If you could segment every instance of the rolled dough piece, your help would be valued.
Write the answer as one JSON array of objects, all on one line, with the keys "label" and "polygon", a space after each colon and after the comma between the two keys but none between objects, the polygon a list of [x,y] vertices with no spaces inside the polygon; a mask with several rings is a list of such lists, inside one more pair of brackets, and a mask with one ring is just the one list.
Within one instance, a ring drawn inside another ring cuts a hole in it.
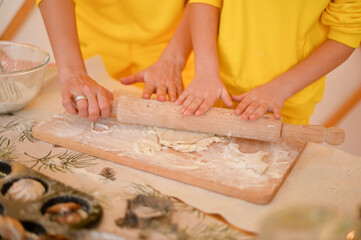
[{"label": "rolled dough piece", "polygon": [[269,167],[268,163],[264,162],[264,160],[269,154],[268,152],[262,151],[262,150],[255,153],[246,153],[240,152],[238,148],[238,144],[232,143],[231,143],[227,146],[226,155],[226,159],[225,163],[231,165],[233,165],[238,168],[241,167],[252,170],[254,172],[260,175],[266,174],[265,173]]},{"label": "rolled dough piece", "polygon": [[162,146],[173,149],[177,151],[184,152],[200,152],[206,150],[212,143],[217,142],[224,142],[226,139],[210,134],[208,134],[193,132],[177,130],[162,128],[155,128],[147,131],[147,136],[143,137],[136,142],[134,146],[135,151],[139,153],[144,153],[153,154],[161,150]]},{"label": "rolled dough piece", "polygon": [[212,134],[199,133],[195,132],[186,131],[169,129],[163,128],[155,128],[155,131],[159,139],[159,143],[164,146],[171,148],[177,151],[184,152],[200,152],[206,150],[212,143],[225,142],[224,138],[218,137]]},{"label": "rolled dough piece", "polygon": [[138,153],[142,153],[149,154],[153,155],[155,152],[159,152],[160,151],[162,146],[158,143],[158,138],[155,134],[152,134],[148,135],[139,139],[134,145],[134,150]]}]

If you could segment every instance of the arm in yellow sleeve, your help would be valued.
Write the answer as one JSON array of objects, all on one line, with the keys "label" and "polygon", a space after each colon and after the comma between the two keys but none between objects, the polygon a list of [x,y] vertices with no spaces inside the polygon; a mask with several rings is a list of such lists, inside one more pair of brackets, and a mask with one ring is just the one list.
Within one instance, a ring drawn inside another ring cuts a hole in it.
[{"label": "arm in yellow sleeve", "polygon": [[354,48],[358,47],[361,40],[361,0],[335,0],[331,1],[323,13],[321,19],[322,23],[330,27],[328,38],[337,41]]},{"label": "arm in yellow sleeve", "polygon": [[[111,93],[99,85],[92,79],[87,74],[80,49],[76,26],[74,4],[72,0],[43,0],[39,5],[40,10],[45,24],[56,60],[61,89],[62,102],[65,109],[70,113],[75,114],[79,113],[83,117],[89,117],[90,120],[97,121],[101,115],[104,119],[110,115],[110,101],[113,97]],[[76,102],[76,109],[73,105],[73,99],[80,95],[86,96],[87,100],[80,100]]]},{"label": "arm in yellow sleeve", "polygon": [[314,82],[328,73],[344,62],[353,52],[354,48],[348,46],[336,41],[328,39],[313,51],[310,55],[290,69],[269,82],[253,89],[246,93],[238,96],[232,96],[234,100],[240,102],[236,110],[236,114],[242,114],[242,119],[249,119],[253,120],[257,119],[267,112],[274,112],[277,119],[281,117],[280,113],[285,101],[292,96]]},{"label": "arm in yellow sleeve", "polygon": [[191,3],[191,30],[193,47],[195,55],[195,77],[176,102],[177,105],[183,104],[180,112],[187,116],[194,114],[201,115],[210,109],[219,97],[225,102],[227,106],[232,107],[232,102],[230,96],[221,81],[219,71],[217,51],[217,40],[219,16],[219,8],[207,4],[199,3]]}]

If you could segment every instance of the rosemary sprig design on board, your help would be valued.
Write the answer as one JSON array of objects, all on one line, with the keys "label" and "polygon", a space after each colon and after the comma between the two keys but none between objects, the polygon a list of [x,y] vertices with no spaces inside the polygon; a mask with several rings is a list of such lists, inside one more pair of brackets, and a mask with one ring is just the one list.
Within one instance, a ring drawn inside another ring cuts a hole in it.
[{"label": "rosemary sprig design on board", "polygon": [[16,127],[19,123],[15,121],[17,120],[13,120],[9,122],[4,126],[1,126],[2,130],[1,129],[0,133],[3,133],[11,130],[16,128]]},{"label": "rosemary sprig design on board", "polygon": [[11,141],[9,138],[2,136],[0,136],[0,157],[9,160],[13,160],[16,156],[15,152],[16,146],[13,142],[12,144]]},{"label": "rosemary sprig design on board", "polygon": [[36,157],[29,154],[25,152],[24,154],[33,159],[29,161],[35,163],[31,167],[32,169],[37,167],[38,172],[43,168],[45,169],[49,168],[52,172],[62,172],[71,171],[72,168],[82,168],[87,167],[91,165],[95,165],[98,163],[92,162],[97,158],[82,153],[74,152],[67,150],[61,153],[52,154],[52,150],[49,151],[45,156],[41,157]]}]

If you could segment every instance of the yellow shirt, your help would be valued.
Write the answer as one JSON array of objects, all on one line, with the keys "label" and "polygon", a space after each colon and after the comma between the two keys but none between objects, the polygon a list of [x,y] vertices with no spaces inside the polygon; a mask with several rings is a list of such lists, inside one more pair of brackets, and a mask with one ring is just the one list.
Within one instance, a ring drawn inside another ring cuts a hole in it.
[{"label": "yellow shirt", "polygon": [[[99,54],[105,63],[108,71],[113,77],[119,78],[139,71],[147,67],[156,61],[171,38],[182,16],[185,5],[185,0],[73,0],[75,4],[76,18],[80,44],[82,53],[85,59],[93,56]],[[192,71],[193,67],[191,63],[187,65],[188,71]],[[38,5],[42,0],[37,0]]]},{"label": "yellow shirt", "polygon": [[[361,0],[280,0],[272,1],[266,0],[260,1],[250,0],[205,0],[190,0],[191,3],[206,3],[221,8],[218,41],[218,49],[221,78],[230,94],[240,94],[246,92],[255,87],[270,81],[289,69],[307,56],[319,45],[328,38],[335,40],[355,48],[359,46],[361,39]],[[325,83],[325,77],[323,77],[287,100],[282,110],[283,120],[292,123],[307,124],[317,102],[321,101]]]}]

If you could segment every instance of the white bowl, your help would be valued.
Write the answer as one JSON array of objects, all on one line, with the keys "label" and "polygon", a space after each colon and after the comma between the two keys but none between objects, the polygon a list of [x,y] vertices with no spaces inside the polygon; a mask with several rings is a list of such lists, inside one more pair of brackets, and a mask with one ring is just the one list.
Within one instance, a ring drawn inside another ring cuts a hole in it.
[{"label": "white bowl", "polygon": [[4,41],[0,41],[0,63],[5,72],[0,69],[0,114],[9,113],[19,110],[28,104],[40,91],[46,72],[46,68],[50,58],[47,52],[37,47],[27,44]]}]

